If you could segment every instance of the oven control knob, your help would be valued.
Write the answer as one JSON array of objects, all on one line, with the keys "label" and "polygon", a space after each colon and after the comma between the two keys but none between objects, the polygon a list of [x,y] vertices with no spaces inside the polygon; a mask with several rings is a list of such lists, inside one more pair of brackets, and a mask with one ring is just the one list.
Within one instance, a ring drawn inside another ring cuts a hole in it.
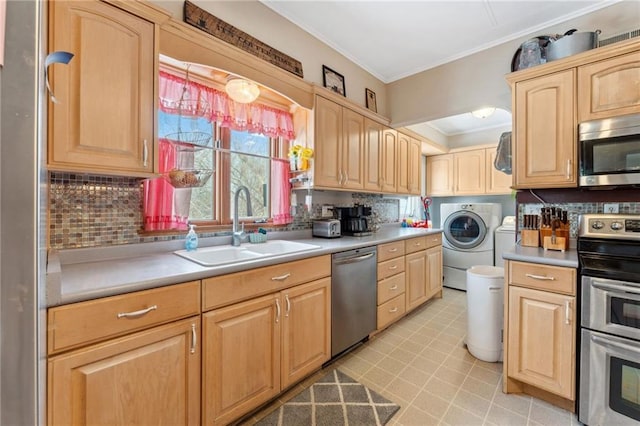
[{"label": "oven control knob", "polygon": [[591,227],[596,230],[599,230],[603,228],[604,227],[604,223],[601,221],[597,220],[593,222],[592,223]]},{"label": "oven control knob", "polygon": [[623,229],[623,224],[620,222],[612,222],[610,226],[611,229],[615,231],[618,231]]}]

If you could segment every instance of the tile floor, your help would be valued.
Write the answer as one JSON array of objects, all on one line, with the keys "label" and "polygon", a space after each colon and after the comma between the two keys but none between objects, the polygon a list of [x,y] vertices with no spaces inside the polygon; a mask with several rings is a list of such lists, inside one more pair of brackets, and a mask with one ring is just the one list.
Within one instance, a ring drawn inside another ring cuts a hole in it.
[{"label": "tile floor", "polygon": [[400,405],[401,409],[389,422],[389,426],[464,425],[536,425],[580,425],[575,415],[532,397],[502,393],[502,363],[489,363],[478,360],[469,354],[462,341],[466,333],[466,293],[445,288],[443,299],[434,299],[351,352],[291,389],[274,402],[253,416],[243,421],[241,425],[251,425],[330,370],[336,368]]}]

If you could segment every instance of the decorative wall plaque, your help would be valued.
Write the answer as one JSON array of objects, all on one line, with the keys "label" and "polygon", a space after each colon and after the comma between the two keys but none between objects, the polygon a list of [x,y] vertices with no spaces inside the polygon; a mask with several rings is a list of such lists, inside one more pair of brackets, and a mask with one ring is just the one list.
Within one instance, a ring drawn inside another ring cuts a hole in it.
[{"label": "decorative wall plaque", "polygon": [[237,47],[257,57],[281,68],[303,78],[303,70],[301,62],[292,58],[278,50],[273,48],[244,32],[218,18],[188,1],[184,2],[184,21],[189,24],[211,35]]}]

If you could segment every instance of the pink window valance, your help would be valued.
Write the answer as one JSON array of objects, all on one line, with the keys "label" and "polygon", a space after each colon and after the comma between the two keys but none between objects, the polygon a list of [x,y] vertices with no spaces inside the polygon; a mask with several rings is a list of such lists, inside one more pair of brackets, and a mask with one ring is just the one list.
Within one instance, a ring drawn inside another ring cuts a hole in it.
[{"label": "pink window valance", "polygon": [[169,113],[176,113],[176,102],[181,99],[189,101],[190,108],[186,110],[182,108],[180,114],[198,116],[220,123],[222,127],[226,127],[236,130],[258,133],[271,137],[282,137],[289,140],[295,139],[295,135],[292,115],[287,111],[282,110],[255,103],[245,104],[237,103],[228,97],[226,93],[196,82],[188,81],[182,77],[160,70],[159,81],[160,110]]}]

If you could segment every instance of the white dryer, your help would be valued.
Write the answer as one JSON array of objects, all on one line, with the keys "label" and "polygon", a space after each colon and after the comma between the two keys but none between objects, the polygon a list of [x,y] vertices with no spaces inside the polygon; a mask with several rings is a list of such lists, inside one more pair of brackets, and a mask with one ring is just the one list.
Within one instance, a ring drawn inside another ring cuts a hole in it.
[{"label": "white dryer", "polygon": [[481,265],[494,265],[494,232],[501,222],[502,216],[502,205],[497,203],[443,203],[440,208],[440,215],[443,232],[443,264],[444,286],[462,290],[466,290],[466,270],[472,266]]}]

